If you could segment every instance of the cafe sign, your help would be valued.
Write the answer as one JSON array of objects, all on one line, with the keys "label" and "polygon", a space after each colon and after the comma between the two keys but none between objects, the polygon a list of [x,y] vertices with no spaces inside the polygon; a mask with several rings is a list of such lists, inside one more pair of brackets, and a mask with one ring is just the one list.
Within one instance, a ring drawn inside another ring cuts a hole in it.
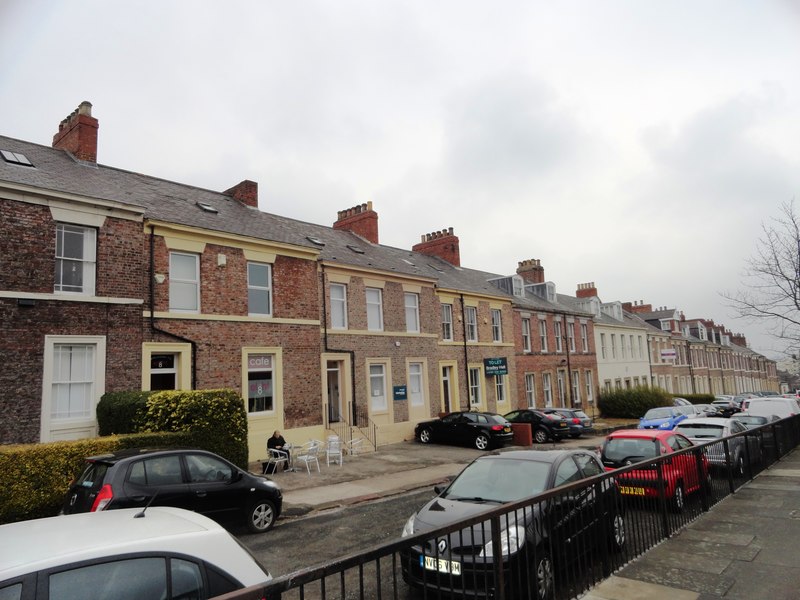
[{"label": "cafe sign", "polygon": [[484,359],[484,367],[486,376],[506,375],[508,372],[507,359],[504,357],[498,357],[496,358],[490,358]]}]

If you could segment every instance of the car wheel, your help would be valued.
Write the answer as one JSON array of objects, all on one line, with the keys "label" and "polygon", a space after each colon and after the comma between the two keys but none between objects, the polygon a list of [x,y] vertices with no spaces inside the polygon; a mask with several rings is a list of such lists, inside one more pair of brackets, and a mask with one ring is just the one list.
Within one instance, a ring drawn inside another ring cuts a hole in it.
[{"label": "car wheel", "polygon": [[488,449],[490,444],[489,438],[484,434],[478,434],[475,439],[475,447],[479,450],[483,451]]},{"label": "car wheel", "polygon": [[533,438],[536,443],[542,444],[547,442],[549,437],[547,433],[544,429],[538,429],[534,431]]},{"label": "car wheel", "polygon": [[420,431],[419,438],[420,442],[426,444],[430,443],[432,440],[432,431],[429,427],[425,427]]},{"label": "car wheel", "polygon": [[535,586],[536,598],[539,600],[544,600],[551,597],[553,585],[554,572],[552,560],[547,550],[542,545],[535,550],[536,557],[536,561],[532,571],[535,577]]},{"label": "car wheel", "polygon": [[274,525],[276,513],[274,504],[270,500],[263,499],[253,503],[247,513],[247,526],[250,531],[254,533],[262,533],[267,531]]},{"label": "car wheel", "polygon": [[685,499],[683,487],[681,482],[676,483],[672,498],[672,507],[674,511],[679,513],[683,511],[685,503]]},{"label": "car wheel", "polygon": [[745,473],[745,468],[743,455],[742,457],[741,453],[735,461],[734,472],[734,476],[739,477],[744,477]]},{"label": "car wheel", "polygon": [[570,437],[574,439],[580,438],[581,434],[579,433],[572,433],[571,432]]},{"label": "car wheel", "polygon": [[620,514],[615,514],[612,519],[611,524],[611,535],[612,549],[615,551],[620,551],[624,548],[626,540],[626,534],[624,517]]}]

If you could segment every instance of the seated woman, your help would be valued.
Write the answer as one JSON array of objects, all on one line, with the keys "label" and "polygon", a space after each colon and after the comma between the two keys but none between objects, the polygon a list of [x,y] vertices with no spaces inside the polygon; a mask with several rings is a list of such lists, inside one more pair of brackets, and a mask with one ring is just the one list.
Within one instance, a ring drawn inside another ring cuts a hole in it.
[{"label": "seated woman", "polygon": [[272,436],[268,439],[267,446],[267,450],[274,450],[287,459],[287,468],[291,468],[291,456],[287,448],[286,442],[279,431],[275,430]]}]

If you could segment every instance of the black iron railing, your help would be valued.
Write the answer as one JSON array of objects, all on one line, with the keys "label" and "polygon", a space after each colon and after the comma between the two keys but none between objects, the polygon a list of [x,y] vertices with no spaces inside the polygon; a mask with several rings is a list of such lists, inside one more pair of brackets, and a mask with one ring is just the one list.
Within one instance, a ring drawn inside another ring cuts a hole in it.
[{"label": "black iron railing", "polygon": [[415,534],[342,557],[329,563],[278,577],[269,583],[218,597],[227,600],[254,599],[308,600],[313,599],[403,599],[476,598],[575,599],[608,576],[682,528],[800,444],[800,415],[732,436],[585,479],[512,504],[506,504],[446,527]]}]

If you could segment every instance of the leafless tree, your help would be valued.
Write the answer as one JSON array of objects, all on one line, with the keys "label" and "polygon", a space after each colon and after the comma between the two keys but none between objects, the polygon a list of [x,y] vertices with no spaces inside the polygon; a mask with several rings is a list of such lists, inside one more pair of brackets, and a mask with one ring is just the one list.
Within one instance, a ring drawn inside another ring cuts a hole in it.
[{"label": "leafless tree", "polygon": [[797,348],[800,344],[800,221],[792,201],[782,204],[779,215],[762,225],[763,236],[758,242],[755,254],[747,261],[744,273],[744,289],[734,293],[721,294],[740,317],[763,322],[767,331],[776,338],[786,341],[790,347]]}]

